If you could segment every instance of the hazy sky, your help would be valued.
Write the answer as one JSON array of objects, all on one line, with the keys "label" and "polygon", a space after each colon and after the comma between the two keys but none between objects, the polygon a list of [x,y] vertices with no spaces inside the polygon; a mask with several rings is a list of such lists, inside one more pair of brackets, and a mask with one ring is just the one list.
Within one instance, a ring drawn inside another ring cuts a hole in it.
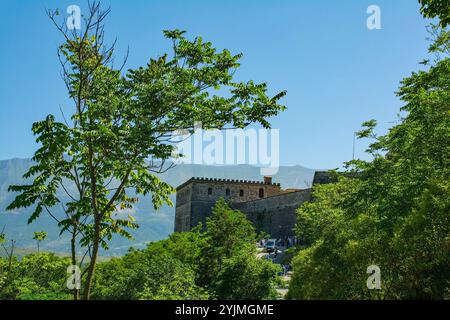
[{"label": "hazy sky", "polygon": [[[118,1],[102,1],[106,5],[111,4],[112,11],[106,23],[106,30],[110,38],[118,37],[118,61],[129,45],[130,53],[127,67],[135,67],[145,64],[149,59],[170,50],[170,43],[162,37],[161,29],[187,29],[189,37],[199,35],[219,48],[227,48],[234,53],[243,52],[242,66],[237,75],[240,80],[253,79],[258,82],[267,82],[272,93],[287,89],[288,95],[282,101],[289,109],[272,120],[273,127],[280,129],[280,160],[282,165],[301,165],[313,168],[334,168],[351,159],[353,134],[363,121],[374,118],[379,121],[381,133],[391,126],[402,104],[395,95],[400,80],[420,68],[419,61],[426,57],[428,44],[425,27],[428,22],[420,17],[417,0],[357,0],[229,1],[142,1]],[[72,4],[85,8],[86,1],[68,1],[8,0],[1,2],[0,31],[1,46],[0,55],[0,159],[31,156],[36,147],[30,125],[50,113],[60,116],[59,105],[69,111],[71,106],[68,101],[64,85],[59,74],[60,68],[55,49],[62,39],[45,15],[44,8],[61,8],[63,13]],[[370,30],[366,27],[367,7],[374,4],[381,8],[382,30]],[[364,143],[357,143],[356,154],[363,158]]]}]

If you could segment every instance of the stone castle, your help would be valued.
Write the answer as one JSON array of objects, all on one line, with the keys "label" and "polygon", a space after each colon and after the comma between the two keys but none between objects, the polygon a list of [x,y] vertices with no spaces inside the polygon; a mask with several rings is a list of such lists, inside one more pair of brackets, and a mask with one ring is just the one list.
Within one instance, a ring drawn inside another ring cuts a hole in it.
[{"label": "stone castle", "polygon": [[[311,188],[305,189],[282,189],[279,183],[273,183],[271,177],[265,177],[263,182],[253,181],[201,178],[192,178],[176,188],[176,199],[175,232],[184,232],[189,231],[200,223],[205,224],[206,218],[212,214],[212,209],[219,198],[223,198],[231,203],[231,207],[244,213],[253,224],[258,232],[265,232],[272,238],[279,239],[294,236],[294,229],[296,221],[296,209],[303,203],[311,200]],[[331,182],[328,173],[319,171],[314,174],[313,185]]]}]

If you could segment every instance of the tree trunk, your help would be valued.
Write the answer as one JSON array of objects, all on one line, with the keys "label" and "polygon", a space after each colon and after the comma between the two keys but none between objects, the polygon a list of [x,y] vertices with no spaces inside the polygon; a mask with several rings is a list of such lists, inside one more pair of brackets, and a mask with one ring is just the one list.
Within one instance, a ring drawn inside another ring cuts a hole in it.
[{"label": "tree trunk", "polygon": [[[100,227],[101,217],[98,210],[97,205],[97,191],[95,166],[93,164],[94,151],[93,151],[91,138],[89,136],[88,141],[89,167],[90,176],[91,192],[91,198],[92,206],[94,217],[94,232],[92,252],[86,281],[84,289],[83,300],[89,300],[90,296],[91,289],[93,277],[95,270],[96,262],[98,251],[100,236]],[[90,124],[92,125],[92,119],[89,119]]]},{"label": "tree trunk", "polygon": [[97,257],[98,253],[100,238],[100,220],[98,216],[96,216],[94,230],[94,237],[92,250],[92,254],[90,262],[86,281],[84,289],[83,299],[85,300],[89,300],[90,296],[93,278],[95,271]]},{"label": "tree trunk", "polygon": [[12,262],[14,254],[14,240],[11,240],[11,251],[10,251],[8,259],[9,259],[8,267],[8,271],[7,282],[9,283],[11,279],[12,273]]},{"label": "tree trunk", "polygon": [[[76,237],[77,229],[75,225],[74,227],[71,240],[71,256],[72,264],[73,266],[77,266],[76,255]],[[73,299],[75,300],[79,300],[79,289],[77,289],[76,286],[73,290]]]}]

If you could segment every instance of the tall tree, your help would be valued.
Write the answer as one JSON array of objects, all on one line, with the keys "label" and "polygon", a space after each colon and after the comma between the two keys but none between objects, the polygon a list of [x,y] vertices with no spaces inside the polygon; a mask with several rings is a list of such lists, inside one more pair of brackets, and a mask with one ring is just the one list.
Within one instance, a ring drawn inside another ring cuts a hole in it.
[{"label": "tall tree", "polygon": [[[126,237],[132,237],[127,229],[138,227],[131,214],[126,217],[116,214],[122,209],[132,208],[137,199],[130,194],[151,195],[155,210],[164,203],[171,204],[169,195],[174,189],[155,175],[173,167],[168,161],[174,150],[174,133],[181,129],[193,132],[195,122],[201,121],[204,129],[243,128],[256,122],[267,128],[271,127],[267,119],[285,109],[278,102],[285,92],[268,97],[266,83],[258,84],[252,81],[236,82],[233,77],[242,54],[233,55],[226,49],[219,51],[199,36],[189,41],[180,30],[164,31],[164,35],[172,44],[173,52],[150,60],[147,65],[124,73],[112,66],[114,45],[106,48],[103,23],[110,10],[101,10],[99,3],[95,2],[90,4],[81,30],[67,30],[65,20],[61,25],[56,22],[58,11],[49,11],[49,15],[65,39],[58,51],[68,92],[74,103],[70,117],[59,123],[53,115],[33,125],[33,131],[42,147],[33,156],[35,164],[27,173],[26,177],[34,177],[30,185],[11,186],[10,191],[21,192],[8,208],[12,209],[34,205],[36,209],[28,222],[34,221],[44,210],[50,214],[52,207],[63,204],[67,217],[57,220],[62,232],[69,231],[72,235],[72,256],[75,263],[75,237],[80,236],[80,242],[90,256],[89,265],[83,272],[83,298],[89,300],[99,248],[108,248],[108,241],[116,233]],[[67,201],[57,195],[62,189],[66,193]],[[75,186],[75,192],[68,187],[69,183]]]},{"label": "tall tree", "polygon": [[[294,276],[290,284],[289,297],[303,299],[450,299],[450,103],[450,58],[448,30],[433,28],[436,39],[430,47],[430,52],[437,55],[436,61],[424,63],[428,69],[416,72],[402,81],[398,95],[404,103],[400,120],[386,135],[376,136],[373,131],[377,123],[373,120],[364,123],[364,129],[358,133],[358,137],[374,139],[367,151],[374,157],[371,161],[354,160],[348,163],[348,168],[354,178],[341,177],[336,184],[314,187],[314,202],[303,205],[298,212],[298,234],[307,246],[300,250],[294,261]],[[371,265],[380,266],[382,283],[381,290],[369,290],[366,285],[367,269]],[[446,1],[421,1],[430,5],[429,10],[439,10],[439,17],[448,17],[450,7],[445,5]]]},{"label": "tall tree", "polygon": [[202,234],[203,240],[201,244],[198,266],[198,284],[207,288],[211,296],[220,299],[268,299],[276,297],[275,287],[277,280],[278,266],[265,259],[258,258],[255,245],[257,237],[254,226],[241,211],[231,209],[224,199],[219,199],[213,209],[212,215],[206,221],[206,231]]},{"label": "tall tree", "polygon": [[33,239],[36,240],[37,244],[38,254],[40,251],[40,243],[47,238],[47,232],[43,231],[37,231],[39,232],[34,232],[34,234]]}]

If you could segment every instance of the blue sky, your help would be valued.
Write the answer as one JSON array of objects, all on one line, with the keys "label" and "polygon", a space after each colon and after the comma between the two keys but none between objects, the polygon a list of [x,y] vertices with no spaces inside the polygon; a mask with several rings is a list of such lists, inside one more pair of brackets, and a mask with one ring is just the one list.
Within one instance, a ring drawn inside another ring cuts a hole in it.
[{"label": "blue sky", "polygon": [[[359,129],[362,122],[373,118],[378,120],[380,134],[392,125],[402,104],[395,95],[400,80],[420,68],[418,62],[427,56],[426,26],[429,22],[420,17],[418,2],[413,0],[355,0],[229,1],[160,1],[142,0],[118,1],[101,1],[106,5],[111,4],[112,11],[106,23],[106,30],[111,39],[118,37],[118,61],[129,45],[130,54],[127,66],[131,68],[145,64],[148,60],[169,50],[169,43],[162,36],[161,29],[187,29],[189,37],[199,35],[219,48],[227,48],[234,53],[243,52],[242,66],[237,75],[238,79],[268,83],[272,93],[287,89],[288,95],[282,101],[289,109],[272,121],[273,127],[280,129],[280,160],[282,165],[301,165],[313,168],[336,168],[352,157],[353,132]],[[59,106],[70,108],[60,73],[60,68],[56,55],[56,47],[63,40],[43,12],[45,8],[61,8],[64,13],[68,5],[76,4],[85,9],[85,1],[69,1],[10,0],[1,2],[0,33],[1,44],[0,57],[0,159],[31,156],[36,148],[30,125],[50,113],[60,116]],[[381,8],[382,30],[367,30],[367,6],[377,4]],[[365,144],[357,142],[356,156],[364,159]]]}]

